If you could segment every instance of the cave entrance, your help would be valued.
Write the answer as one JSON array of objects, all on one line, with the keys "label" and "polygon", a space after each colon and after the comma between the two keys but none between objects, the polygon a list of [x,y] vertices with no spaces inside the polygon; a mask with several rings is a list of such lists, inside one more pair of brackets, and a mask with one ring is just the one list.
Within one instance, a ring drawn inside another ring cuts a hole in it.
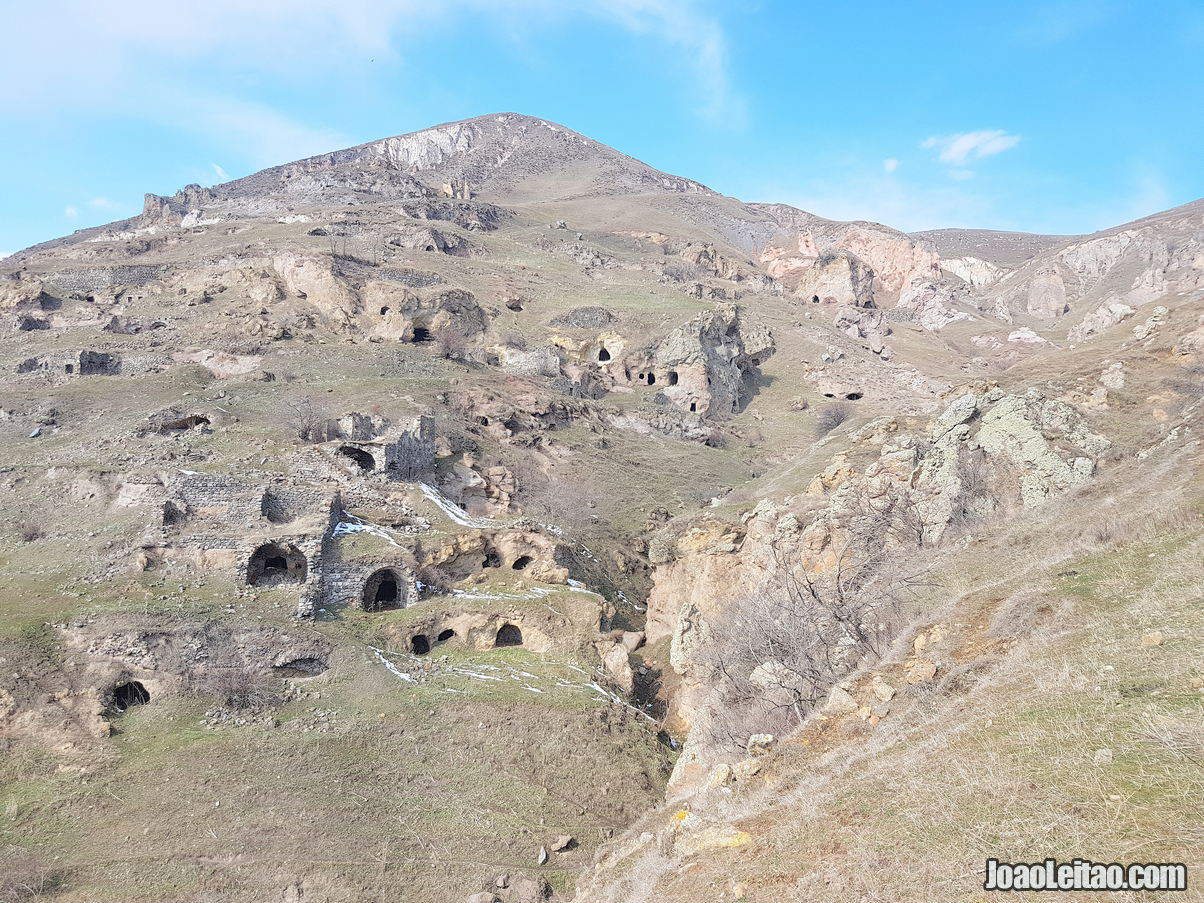
[{"label": "cave entrance", "polygon": [[338,454],[345,456],[355,463],[361,470],[367,472],[375,469],[375,460],[371,454],[363,449],[349,445],[343,445],[338,448]]},{"label": "cave entrance", "polygon": [[429,639],[426,635],[419,634],[411,638],[410,644],[412,652],[417,655],[424,655],[430,652],[431,645]]},{"label": "cave entrance", "polygon": [[327,670],[327,664],[323,659],[316,657],[301,657],[273,666],[272,671],[279,676],[287,678],[303,678],[315,676]]},{"label": "cave entrance", "polygon": [[112,700],[111,709],[115,714],[121,714],[133,706],[149,703],[151,697],[149,692],[141,682],[136,680],[120,684],[114,687],[111,693]]},{"label": "cave entrance", "polygon": [[515,570],[524,570],[532,563],[533,559],[530,555],[521,555],[513,561],[511,567]]},{"label": "cave entrance", "polygon": [[648,372],[646,375],[646,380],[648,385],[654,385],[656,382],[656,377],[654,373]]},{"label": "cave entrance", "polygon": [[610,361],[612,356],[606,348],[603,347],[599,349],[597,360],[600,362],[605,362]]},{"label": "cave entrance", "polygon": [[210,424],[209,418],[201,414],[191,414],[176,420],[165,423],[162,428],[161,432],[178,431],[184,431],[201,426],[206,426]]},{"label": "cave entrance", "polygon": [[428,343],[433,341],[433,335],[428,327],[416,326],[413,329],[412,342],[416,344],[423,343]]},{"label": "cave entrance", "polygon": [[670,370],[667,374],[667,382],[669,386],[677,385],[679,381],[679,373],[675,370]]},{"label": "cave entrance", "polygon": [[850,392],[845,395],[846,400],[854,401],[859,400],[863,398],[863,393],[859,392]]},{"label": "cave entrance", "polygon": [[488,551],[485,555],[483,562],[483,568],[497,568],[501,566],[501,560],[498,554],[493,551]]},{"label": "cave entrance", "polygon": [[689,408],[690,412],[695,413],[697,412],[697,402],[691,402]]},{"label": "cave entrance", "polygon": [[362,606],[365,611],[377,611],[394,609],[402,607],[402,583],[396,571],[386,568],[374,572],[365,583]]},{"label": "cave entrance", "polygon": [[247,583],[252,586],[269,585],[276,583],[302,583],[306,580],[307,566],[305,556],[295,546],[270,543],[256,549],[249,560],[247,574]]},{"label": "cave entrance", "polygon": [[521,630],[518,626],[511,623],[506,623],[497,632],[495,643],[495,647],[508,647],[521,646],[523,643],[523,638]]},{"label": "cave entrance", "polygon": [[439,633],[436,639],[437,642],[442,643],[454,638],[457,635],[453,629],[445,629]]}]

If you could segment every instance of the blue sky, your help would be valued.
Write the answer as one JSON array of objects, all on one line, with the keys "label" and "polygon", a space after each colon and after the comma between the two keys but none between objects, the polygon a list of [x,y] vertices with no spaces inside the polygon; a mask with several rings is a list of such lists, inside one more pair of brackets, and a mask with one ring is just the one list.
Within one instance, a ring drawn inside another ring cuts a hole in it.
[{"label": "blue sky", "polygon": [[0,61],[0,253],[135,213],[145,191],[167,194],[190,182],[210,184],[310,154],[475,115],[513,110],[557,121],[661,168],[747,200],[788,202],[829,217],[874,219],[906,230],[956,226],[1067,233],[1106,227],[1204,196],[1204,7],[1196,0],[1019,0],[1015,2],[711,2],[691,0],[192,0],[49,0],[6,7],[8,46]]}]

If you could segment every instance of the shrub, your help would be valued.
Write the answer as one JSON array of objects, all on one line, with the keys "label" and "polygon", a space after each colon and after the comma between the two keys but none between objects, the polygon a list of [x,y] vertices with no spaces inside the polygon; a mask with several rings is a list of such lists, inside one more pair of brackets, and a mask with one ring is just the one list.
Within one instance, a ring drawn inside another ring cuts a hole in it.
[{"label": "shrub", "polygon": [[307,398],[290,405],[288,424],[291,432],[301,440],[307,442],[321,442],[327,439],[326,423],[327,419],[325,415],[312,400]]},{"label": "shrub", "polygon": [[435,458],[435,444],[433,440],[407,433],[402,435],[397,441],[386,447],[385,452],[387,472],[399,479],[411,482],[416,481],[433,469]]},{"label": "shrub", "polygon": [[22,541],[28,543],[37,541],[46,537],[46,530],[38,523],[31,521],[26,521],[20,525],[18,531]]}]

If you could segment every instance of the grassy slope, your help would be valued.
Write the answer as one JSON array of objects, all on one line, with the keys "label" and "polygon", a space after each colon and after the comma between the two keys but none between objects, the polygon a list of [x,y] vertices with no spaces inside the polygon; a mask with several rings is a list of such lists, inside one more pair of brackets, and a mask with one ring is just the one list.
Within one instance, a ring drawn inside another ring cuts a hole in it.
[{"label": "grassy slope", "polygon": [[[510,666],[538,675],[524,682],[481,682],[451,673],[417,685],[400,681],[363,648],[346,650],[331,675],[302,682],[311,693],[278,708],[279,726],[251,724],[208,730],[200,723],[210,700],[185,695],[133,710],[121,718],[103,757],[80,771],[26,751],[5,758],[0,793],[5,818],[0,847],[38,859],[63,888],[54,898],[66,901],[135,901],[192,899],[275,900],[291,882],[338,889],[337,900],[421,900],[459,898],[499,872],[539,873],[562,889],[604,833],[619,829],[656,797],[668,764],[647,721],[582,689],[560,687],[552,676],[574,672],[516,649],[453,657],[454,662]],[[534,854],[547,835],[572,833],[582,846],[538,869]]]},{"label": "grassy slope", "polygon": [[[689,803],[706,829],[735,827],[751,836],[744,846],[688,852],[691,831],[681,832],[675,854],[633,856],[615,867],[617,900],[672,903],[697,899],[768,901],[914,901],[987,899],[980,873],[987,855],[1020,862],[1081,856],[1101,861],[1186,861],[1192,873],[1204,865],[1199,803],[1204,796],[1204,625],[1200,588],[1204,583],[1204,484],[1194,444],[1155,465],[1118,472],[1060,505],[981,538],[951,555],[940,572],[942,584],[931,619],[918,622],[916,631],[931,636],[934,626],[946,636],[925,651],[942,665],[936,682],[911,687],[899,677],[910,647],[880,669],[900,689],[889,715],[874,729],[855,715],[814,727],[783,743],[756,781],[731,793],[705,796]],[[635,829],[656,831],[675,822],[672,811],[663,811]],[[1078,899],[1120,899],[1083,893]],[[1160,632],[1161,645],[1142,640]]]}]

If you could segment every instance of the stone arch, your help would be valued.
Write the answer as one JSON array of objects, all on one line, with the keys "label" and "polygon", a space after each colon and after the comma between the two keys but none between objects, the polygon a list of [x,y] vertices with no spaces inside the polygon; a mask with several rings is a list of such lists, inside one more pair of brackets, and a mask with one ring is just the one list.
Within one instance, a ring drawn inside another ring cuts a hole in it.
[{"label": "stone arch", "polygon": [[351,445],[342,445],[337,449],[337,453],[348,458],[356,464],[360,470],[367,472],[375,469],[376,463],[371,453],[361,448]]},{"label": "stone arch", "polygon": [[362,598],[362,606],[365,611],[378,611],[395,609],[404,607],[406,592],[405,582],[395,569],[389,568],[381,568],[371,574],[365,582]]},{"label": "stone arch", "polygon": [[520,646],[523,644],[523,637],[521,629],[515,624],[507,622],[498,629],[495,640],[495,648],[507,647]]},{"label": "stone arch", "polygon": [[247,573],[247,583],[253,586],[270,585],[278,583],[304,583],[307,573],[307,563],[304,554],[291,544],[266,543],[255,550],[249,559]]},{"label": "stone arch", "polygon": [[132,680],[114,686],[110,692],[110,710],[115,714],[120,714],[134,706],[149,703],[151,699],[151,695],[141,681]]}]

